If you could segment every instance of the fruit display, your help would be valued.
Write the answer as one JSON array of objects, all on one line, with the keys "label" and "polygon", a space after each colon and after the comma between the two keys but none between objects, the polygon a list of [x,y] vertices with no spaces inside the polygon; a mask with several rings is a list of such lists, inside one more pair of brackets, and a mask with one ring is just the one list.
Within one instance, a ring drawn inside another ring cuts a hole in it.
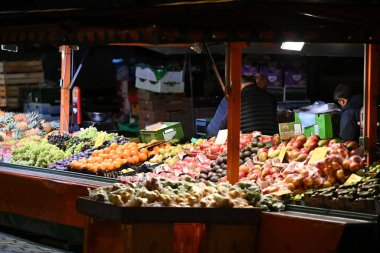
[{"label": "fruit display", "polygon": [[198,207],[202,208],[233,207],[245,208],[254,207],[259,207],[265,210],[283,209],[283,204],[271,197],[263,197],[260,193],[260,189],[253,182],[240,182],[234,185],[227,183],[216,184],[209,182],[201,183],[197,183],[188,178],[182,181],[175,181],[153,178],[137,183],[132,186],[118,183],[113,185],[102,187],[89,191],[90,199],[97,201],[114,204],[118,206],[137,207],[160,207],[164,206],[179,207]]},{"label": "fruit display", "polygon": [[154,151],[149,155],[155,155],[148,161],[151,163],[160,163],[164,161],[170,157],[175,157],[179,154],[183,152],[184,152],[183,145],[179,144],[177,145],[173,145],[170,143],[167,143],[154,147],[152,151]]},{"label": "fruit display", "polygon": [[49,164],[55,163],[57,161],[65,157],[65,152],[61,150],[57,147],[48,143],[46,139],[40,143],[31,142],[27,143],[24,147],[17,149],[12,152],[12,158],[10,162],[16,164],[28,166],[32,166],[41,167],[47,168]]},{"label": "fruit display", "polygon": [[209,166],[201,170],[199,175],[197,176],[197,180],[201,182],[209,181],[214,182],[222,181],[226,181],[227,169],[227,159],[226,155],[221,155],[215,160],[211,162],[210,162]]},{"label": "fruit display", "polygon": [[367,167],[369,173],[373,173],[376,174],[380,173],[380,162],[378,161],[374,163],[369,166],[368,165],[368,169]]},{"label": "fruit display", "polygon": [[298,194],[292,198],[292,201],[296,203],[302,202],[304,205],[311,206],[350,211],[357,211],[375,213],[375,201],[380,201],[380,179],[376,178],[365,178],[360,181],[349,185],[342,185],[316,190],[309,190],[302,194]]},{"label": "fruit display", "polygon": [[85,159],[89,158],[94,150],[92,149],[88,149],[88,150],[80,152],[71,156],[70,157],[61,159],[55,162],[55,163],[48,166],[50,169],[61,170],[61,171],[68,170],[70,163],[76,160]]},{"label": "fruit display", "polygon": [[81,158],[81,159],[72,161],[69,165],[70,169],[76,171],[85,170],[91,173],[95,174],[107,172],[116,170],[120,169],[123,165],[127,164],[132,165],[136,165],[146,161],[148,158],[149,150],[143,147],[146,144],[138,144],[133,142],[127,143],[120,145],[116,142],[112,142],[109,146],[103,149],[98,150],[94,150],[89,158]]},{"label": "fruit display", "polygon": [[22,113],[18,113],[6,112],[0,111],[0,135],[3,140],[9,140],[11,139],[18,140],[22,138],[31,136],[38,135],[42,136],[47,134],[56,129],[59,129],[59,121],[46,122],[38,112]]}]

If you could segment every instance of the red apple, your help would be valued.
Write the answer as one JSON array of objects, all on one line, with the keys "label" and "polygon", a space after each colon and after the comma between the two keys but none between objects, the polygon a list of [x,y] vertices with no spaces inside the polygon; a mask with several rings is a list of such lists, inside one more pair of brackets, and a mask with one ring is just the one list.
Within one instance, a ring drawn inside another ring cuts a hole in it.
[{"label": "red apple", "polygon": [[258,157],[261,162],[265,162],[268,158],[268,153],[266,152],[260,152],[258,156]]},{"label": "red apple", "polygon": [[305,143],[307,141],[307,137],[304,135],[300,135],[296,137],[296,141],[303,143]]},{"label": "red apple", "polygon": [[246,173],[243,171],[239,171],[239,178],[243,178],[246,177]]},{"label": "red apple", "polygon": [[360,164],[356,162],[351,162],[350,164],[350,168],[349,169],[353,172],[355,172],[360,169]]},{"label": "red apple", "polygon": [[350,160],[348,159],[344,159],[342,163],[342,167],[347,170],[350,169]]}]

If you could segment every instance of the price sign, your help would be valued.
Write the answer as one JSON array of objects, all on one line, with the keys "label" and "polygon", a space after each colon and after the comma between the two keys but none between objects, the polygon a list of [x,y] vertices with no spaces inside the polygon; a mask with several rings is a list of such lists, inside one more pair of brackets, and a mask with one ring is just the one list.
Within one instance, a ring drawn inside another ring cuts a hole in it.
[{"label": "price sign", "polygon": [[217,137],[215,141],[215,144],[220,145],[226,144],[225,143],[227,139],[228,134],[228,130],[226,129],[224,130],[220,130],[218,133]]},{"label": "price sign", "polygon": [[281,163],[282,163],[285,157],[286,152],[287,150],[287,146],[286,148],[285,146],[281,148],[280,153],[278,157]]},{"label": "price sign", "polygon": [[359,176],[355,174],[351,174],[351,175],[346,181],[344,184],[344,186],[348,186],[349,185],[354,184],[362,180],[362,177]]},{"label": "price sign", "polygon": [[326,147],[319,147],[314,150],[312,155],[308,163],[312,165],[321,160],[325,157],[328,151],[328,148]]},{"label": "price sign", "polygon": [[193,143],[197,143],[198,139],[196,138],[192,138],[191,141]]}]

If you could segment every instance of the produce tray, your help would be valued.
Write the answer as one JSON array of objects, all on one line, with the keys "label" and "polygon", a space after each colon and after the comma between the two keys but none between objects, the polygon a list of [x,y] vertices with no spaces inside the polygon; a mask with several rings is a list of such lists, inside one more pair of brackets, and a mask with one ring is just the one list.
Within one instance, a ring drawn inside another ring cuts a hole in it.
[{"label": "produce tray", "polygon": [[108,183],[116,183],[116,179],[112,178],[108,178],[101,176],[94,175],[75,172],[67,171],[56,170],[45,168],[26,166],[0,162],[0,167],[10,168],[22,171],[28,171],[40,173],[45,173],[54,175],[70,177],[82,179],[87,180],[98,181]]},{"label": "produce tray", "polygon": [[77,200],[77,209],[79,212],[89,216],[94,217],[113,220],[125,223],[191,223],[236,224],[256,224],[260,222],[261,214],[261,209],[257,208],[206,208],[184,207],[122,207],[114,205],[91,200],[87,197],[79,197]]}]

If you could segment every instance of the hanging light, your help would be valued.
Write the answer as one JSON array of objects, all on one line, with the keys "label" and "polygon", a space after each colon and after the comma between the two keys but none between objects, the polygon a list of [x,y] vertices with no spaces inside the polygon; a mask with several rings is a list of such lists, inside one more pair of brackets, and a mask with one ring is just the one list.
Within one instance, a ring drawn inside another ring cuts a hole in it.
[{"label": "hanging light", "polygon": [[301,51],[305,43],[306,42],[292,42],[288,41],[286,42],[282,42],[281,48],[282,50],[286,50]]},{"label": "hanging light", "polygon": [[199,54],[202,52],[202,44],[200,43],[194,43],[191,47],[190,45],[190,49]]}]

